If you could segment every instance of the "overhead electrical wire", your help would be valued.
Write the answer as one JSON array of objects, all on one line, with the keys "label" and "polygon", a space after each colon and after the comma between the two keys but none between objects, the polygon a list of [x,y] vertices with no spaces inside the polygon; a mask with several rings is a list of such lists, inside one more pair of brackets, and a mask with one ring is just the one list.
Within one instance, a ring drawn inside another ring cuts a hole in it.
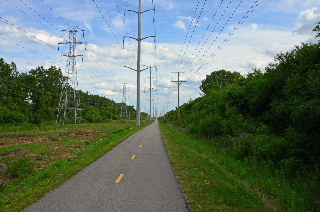
[{"label": "overhead electrical wire", "polygon": [[[28,32],[29,31],[24,30],[17,26],[11,23],[7,20],[1,17],[0,16],[1,21],[8,25],[10,25],[21,32],[25,33],[25,34],[34,39],[40,42],[45,45],[49,46],[51,48],[55,49],[57,48],[52,45],[47,43],[39,39],[32,33]],[[36,54],[38,54],[49,59],[51,59],[51,58],[47,56],[30,49],[31,48],[24,47],[24,46],[11,41],[3,38],[3,40],[5,40],[12,44],[24,49],[25,49]],[[19,7],[15,5],[10,2],[12,6],[13,6],[25,14],[30,18],[34,20],[36,20],[33,18],[21,9],[17,8]],[[31,8],[31,7],[24,3],[25,7],[26,6],[36,14],[40,17],[40,15],[36,13],[36,11]],[[94,75],[96,76],[94,72],[89,68],[86,66],[88,71],[89,71]],[[60,64],[62,63],[61,58],[59,62]],[[48,29],[47,27],[42,24],[42,25]],[[52,11],[54,10],[50,7],[50,8]],[[46,22],[50,24],[50,22],[46,21]],[[21,0],[19,1],[23,3]],[[38,6],[40,6],[39,3]],[[42,2],[44,3],[43,0]],[[53,26],[52,23],[51,25]],[[56,26],[55,28],[57,29]],[[51,31],[53,32],[52,29]],[[61,50],[60,52],[62,53]],[[103,68],[102,70],[104,70]],[[60,17],[61,19],[61,16]]]},{"label": "overhead electrical wire", "polygon": [[[103,19],[107,26],[111,32],[113,36],[119,45],[120,47],[121,45],[121,44],[118,39],[114,32],[110,26],[108,22],[102,12],[100,8],[96,2],[96,0],[92,0],[96,7]],[[131,61],[129,60],[127,55],[125,51],[124,51],[126,59],[127,62]]]},{"label": "overhead electrical wire", "polygon": [[[207,0],[202,1],[198,0],[197,5],[190,22],[189,27],[179,54],[175,67],[183,65],[183,69],[189,70],[189,75],[199,75],[202,69],[208,65],[211,61],[207,61],[203,62],[205,58],[209,60],[215,57],[218,53],[239,28],[253,11],[256,6],[258,6],[258,0],[250,8],[242,17],[236,25],[230,30],[229,34],[222,38],[223,32],[233,19],[237,13],[240,6],[243,1],[240,1],[238,5],[233,11],[229,12],[230,6],[234,2],[221,0],[219,5],[220,7],[225,3],[226,8],[222,10],[220,16],[218,16],[218,7],[216,10],[200,39],[191,54],[193,59],[189,57],[185,60],[187,52],[190,48],[196,32],[199,27],[199,22],[206,6]],[[21,4],[13,3],[13,0],[6,0],[6,2],[43,27],[55,35],[57,30],[60,30],[54,24],[41,15],[24,0],[19,0]],[[93,48],[91,45],[88,46],[93,54],[86,54],[91,61],[95,63],[98,68],[90,68],[85,64],[82,66],[91,73],[93,77],[90,79],[101,78],[98,72],[102,72],[108,76],[110,72],[114,77],[116,76]],[[51,48],[55,50],[55,46],[42,40],[34,33],[29,32],[12,23],[0,16],[0,21],[25,34],[36,41],[36,42]],[[97,1],[98,0],[92,0],[108,28],[117,42],[121,47],[121,44],[115,34],[114,30],[110,26]],[[1,37],[2,40],[38,55],[52,60],[52,58],[38,52],[22,45],[14,42],[7,38]],[[126,23],[126,18],[121,12],[118,4],[118,0],[114,0],[118,12],[123,23],[127,35],[129,35],[129,30]],[[38,1],[32,0],[41,8],[46,5],[52,13],[54,13],[54,9],[42,0]],[[157,64],[155,64],[156,67],[155,72],[156,76],[155,89],[155,94],[158,91]],[[154,8],[154,13],[153,24],[155,28],[155,36],[157,36],[157,30],[155,24],[155,3],[152,1]],[[65,21],[67,25],[70,26],[60,15],[55,15],[56,20]],[[157,42],[154,38],[155,58],[157,58]],[[218,39],[221,39],[221,44],[215,48],[214,44],[217,43]],[[210,39],[214,33],[218,33],[211,41]],[[126,62],[130,61],[127,56],[126,51]],[[126,1],[126,6],[128,9],[128,2]],[[211,24],[215,22],[215,26]],[[130,45],[131,49],[134,45]],[[93,57],[94,53],[97,57]],[[79,69],[82,70],[85,74],[85,70]],[[132,21],[130,18],[132,27]]]},{"label": "overhead electrical wire", "polygon": [[[59,21],[57,22],[63,21],[61,22],[65,22],[66,25],[69,26],[70,26],[69,23],[68,23],[60,16],[61,15],[56,13],[58,12],[55,12],[51,6],[52,5],[48,5],[42,0],[40,0],[42,3],[43,4],[47,7],[45,8],[49,8],[49,11],[47,11],[51,13],[56,15],[53,16]],[[40,8],[44,8],[39,4],[39,0],[33,0],[33,2],[35,2]],[[53,2],[49,2],[51,3],[49,4],[56,3],[56,1],[51,1]],[[59,18],[59,19],[57,18],[58,16]],[[59,9],[59,6],[58,7]]]},{"label": "overhead electrical wire", "polygon": [[[35,18],[29,15],[28,13],[17,6],[10,1],[8,0],[5,1],[7,2],[17,9],[18,10],[34,21],[41,25],[48,30],[54,34],[58,34],[46,26],[42,23],[40,22]],[[21,0],[20,1],[23,3]]]},{"label": "overhead electrical wire", "polygon": [[24,49],[37,55],[39,55],[48,59],[52,60],[53,59],[43,54],[29,48],[24,46],[12,41],[7,39],[3,37],[0,37],[1,39],[5,41],[10,43],[11,44],[23,49]]},{"label": "overhead electrical wire", "polygon": [[[181,55],[181,60],[180,60],[178,65],[180,65],[182,63],[183,59],[186,54],[192,39],[194,35],[196,29],[198,25],[198,23],[202,14],[204,8],[206,3],[206,0],[204,0],[202,7],[199,13],[198,18],[194,19],[196,20],[196,23],[193,24],[194,27],[193,27],[191,35],[189,38],[188,43],[187,42],[185,49],[184,47],[184,52],[182,56]],[[193,18],[190,24],[191,24],[190,27],[192,24],[193,20]]]},{"label": "overhead electrical wire", "polygon": [[[231,31],[223,41],[223,43],[227,43],[229,41],[228,38],[228,37],[232,37],[234,35],[234,31],[236,31],[240,28],[238,27],[243,24],[245,19],[246,19],[250,16],[248,15],[253,12],[255,7],[259,6],[258,5],[258,0],[256,0],[248,10],[244,14],[241,19],[237,22],[236,26],[233,27]],[[229,17],[229,18],[220,30],[220,34],[230,21],[230,18],[233,17],[236,11],[240,6],[243,1],[240,1],[237,7],[236,8]],[[201,69],[206,66],[211,62],[209,61],[200,66],[194,73],[194,74],[199,75]],[[213,58],[216,56],[217,52],[213,52],[209,57],[209,58]],[[202,59],[205,55],[203,54],[200,58],[198,62],[195,66],[200,65],[199,63],[200,63]],[[223,46],[221,46],[221,45],[217,47],[216,51],[220,51],[221,50]],[[193,70],[191,70],[190,73],[189,78],[188,76],[187,80],[191,78],[192,77],[191,74]],[[187,86],[185,85],[181,88],[183,89]],[[212,45],[208,46],[211,48]],[[205,53],[206,53],[209,51],[207,50]],[[217,37],[216,38],[217,40]]]},{"label": "overhead electrical wire", "polygon": [[100,8],[96,2],[96,0],[92,0],[100,14],[105,22],[105,23],[111,32],[114,38],[117,42],[117,43],[121,45],[121,44],[118,39],[114,32],[110,26],[108,22],[100,9]]},{"label": "overhead electrical wire", "polygon": [[[43,44],[53,49],[57,49],[53,45],[49,44],[38,38],[34,35],[32,33],[20,28],[20,27],[10,23],[6,20],[2,18],[1,17],[1,21],[8,25],[24,33],[30,37]],[[49,57],[43,54],[37,52],[20,44],[13,42],[8,39],[4,38],[1,39],[4,40],[13,45],[15,45],[21,48],[47,58],[47,59],[51,59],[51,57]],[[30,15],[23,9],[14,4],[10,1],[7,0],[8,3],[15,8],[24,14],[30,19],[35,21],[40,24],[40,22],[35,18]],[[43,18],[42,19],[46,21],[44,22],[43,22],[42,26],[46,28],[49,32],[55,33],[54,30],[50,30],[50,28],[45,25],[45,23],[49,24],[53,26],[50,22]],[[20,2],[31,11],[39,17],[41,17],[37,12],[25,3],[24,2],[20,0]],[[102,78],[98,76],[94,73],[98,73],[96,71],[91,69],[85,65],[87,70],[93,74],[97,78],[101,79]],[[107,66],[107,70],[115,77],[115,75]],[[100,67],[103,72],[108,75],[108,74],[105,70],[105,69]],[[96,61],[93,57],[92,60],[93,61],[97,64],[98,64],[97,59]],[[49,6],[47,7],[53,12],[54,10]],[[40,7],[40,2],[36,2],[39,7]],[[101,61],[101,56],[97,58]],[[59,64],[62,64],[61,60],[60,58]],[[60,15],[58,17],[62,20],[63,20]],[[106,66],[106,63],[101,63],[105,66]],[[42,0],[40,1],[44,4],[45,4]],[[70,26],[68,23],[66,25]],[[57,29],[56,26],[55,29]]]},{"label": "overhead electrical wire", "polygon": [[47,43],[42,40],[41,41],[38,37],[37,39],[37,36],[33,35],[34,34],[22,29],[16,25],[11,23],[7,20],[2,17],[0,17],[0,20],[4,23],[8,25],[10,25],[17,30],[24,33],[30,37],[51,48],[56,49],[56,47],[52,46],[53,45]]},{"label": "overhead electrical wire", "polygon": [[[201,51],[206,45],[209,39],[215,31],[215,30],[219,24],[219,23],[221,20],[221,19],[225,14],[231,3],[230,1],[229,3],[224,11],[221,15],[220,19],[218,20],[214,26],[214,27],[209,33],[209,35],[208,36],[207,33],[211,25],[211,23],[210,21],[206,29],[198,43],[195,49],[194,48],[194,52],[196,52],[200,53]],[[219,5],[216,11],[211,19],[212,21],[215,20],[217,13],[221,6],[223,2],[223,0],[222,0]],[[187,60],[186,64],[183,64],[186,66],[182,68],[185,69],[191,61],[190,57],[189,56],[189,60]],[[200,46],[201,42],[202,42],[205,36],[206,34],[207,36],[207,38],[204,42],[201,47]],[[198,56],[198,54],[196,55],[193,53],[190,55],[195,56],[196,59]],[[215,39],[211,44],[212,47],[213,43],[216,41]],[[200,48],[200,50],[198,50],[198,48],[199,46]],[[208,51],[209,48],[208,47],[206,51]]]},{"label": "overhead electrical wire", "polygon": [[[105,70],[100,64],[101,63],[104,67],[105,65],[106,70],[107,70],[114,76],[116,75],[111,71],[109,67],[107,67],[105,63],[104,63],[100,57],[98,57],[98,60],[95,60],[91,54],[88,54],[89,56],[92,60],[93,61],[99,66],[100,66],[100,68],[107,76],[108,74]],[[87,45],[86,47],[90,50],[96,55],[98,55],[95,50],[90,46],[92,45]],[[65,22],[66,24],[66,25],[70,26],[70,24],[64,19],[59,15],[59,18]],[[54,12],[54,11],[51,7],[47,5],[52,12]],[[62,7],[58,5],[56,5],[59,7]],[[92,70],[88,70],[91,72],[92,72]],[[43,2],[45,4],[43,1],[43,0],[40,1]],[[58,3],[56,2],[55,2],[56,4]],[[99,64],[98,61],[100,62]]]},{"label": "overhead electrical wire", "polygon": [[[194,12],[189,25],[188,28],[187,33],[185,37],[183,42],[182,47],[180,50],[179,55],[178,53],[178,58],[182,57],[182,55],[181,55],[185,46],[185,44],[189,35],[190,29],[192,25],[192,21],[193,21],[198,9],[200,2],[201,1],[198,1]],[[175,63],[174,68],[177,66]]]},{"label": "overhead electrical wire", "polygon": [[[212,32],[210,34],[205,42],[195,57],[198,57],[200,58],[199,59],[196,64],[195,67],[201,62],[213,45],[217,40],[222,32],[223,32],[225,28],[232,18],[237,11],[240,6],[242,2],[242,0],[241,0],[238,5],[234,10],[227,20],[224,25],[221,26],[224,26],[217,31],[219,32],[218,34],[211,43],[206,49],[206,51],[202,54],[203,55],[199,57],[199,53],[200,53],[202,49],[205,45],[211,36],[215,31],[214,31],[218,25],[221,20],[221,18],[220,18]],[[221,15],[224,16],[225,14],[225,13],[229,7],[229,5],[228,4],[227,9],[225,9],[223,14]],[[227,43],[229,41],[226,39],[224,39],[223,43]],[[217,49],[220,50],[223,48],[220,46],[218,46]],[[231,33],[230,36],[233,36],[233,33]],[[213,54],[211,54],[211,56],[209,58],[213,56]],[[192,71],[191,69],[190,74]],[[198,68],[197,72],[199,70]]]}]

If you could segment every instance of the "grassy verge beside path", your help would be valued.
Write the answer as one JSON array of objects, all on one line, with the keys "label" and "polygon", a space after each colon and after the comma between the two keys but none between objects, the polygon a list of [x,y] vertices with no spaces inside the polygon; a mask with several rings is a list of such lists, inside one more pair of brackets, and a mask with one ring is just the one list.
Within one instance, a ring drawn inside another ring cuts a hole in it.
[{"label": "grassy verge beside path", "polygon": [[146,126],[144,122],[141,127],[136,127],[134,123],[105,123],[103,124],[61,125],[48,125],[40,127],[33,125],[6,127],[0,127],[0,164],[4,164],[7,168],[1,165],[0,176],[0,211],[20,211],[27,206],[36,201],[45,194],[58,186],[78,172],[99,158],[118,144]]},{"label": "grassy verge beside path", "polygon": [[[261,189],[256,188],[233,172],[232,169],[238,166],[240,171],[239,162],[235,161],[222,153],[209,142],[197,139],[191,136],[179,131],[173,127],[166,124],[160,124],[161,132],[166,148],[169,157],[182,191],[192,212],[201,211],[244,211],[251,212],[255,211],[259,212],[268,211],[282,211],[278,203],[273,200],[263,193]],[[247,167],[247,171],[251,168]],[[252,175],[256,174],[253,171]]]}]

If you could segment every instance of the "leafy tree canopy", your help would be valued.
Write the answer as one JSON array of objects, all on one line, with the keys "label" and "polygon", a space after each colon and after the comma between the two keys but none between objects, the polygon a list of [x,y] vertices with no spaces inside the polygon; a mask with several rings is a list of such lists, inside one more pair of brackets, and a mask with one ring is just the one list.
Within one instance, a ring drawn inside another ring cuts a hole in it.
[{"label": "leafy tree canopy", "polygon": [[241,74],[237,72],[230,72],[223,69],[218,71],[213,72],[209,75],[207,75],[205,80],[202,81],[202,86],[201,84],[200,89],[205,95],[209,93],[211,89],[212,90],[217,90],[235,82],[242,78]]},{"label": "leafy tree canopy", "polygon": [[311,31],[316,32],[317,36],[316,34],[316,38],[319,37],[320,37],[320,21],[318,22],[317,23],[316,27]]}]

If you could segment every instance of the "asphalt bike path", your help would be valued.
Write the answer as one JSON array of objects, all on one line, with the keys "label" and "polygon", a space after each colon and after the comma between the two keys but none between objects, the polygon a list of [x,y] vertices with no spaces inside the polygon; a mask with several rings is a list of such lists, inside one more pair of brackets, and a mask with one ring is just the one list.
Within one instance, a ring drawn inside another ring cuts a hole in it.
[{"label": "asphalt bike path", "polygon": [[128,138],[102,157],[42,198],[37,202],[31,205],[24,210],[26,212],[33,212],[37,211],[46,212],[65,212],[79,211],[111,212],[115,211],[120,212],[154,212],[158,211],[169,212],[189,212],[187,205],[181,192],[164,148],[160,133],[159,125],[156,120],[155,122]]}]

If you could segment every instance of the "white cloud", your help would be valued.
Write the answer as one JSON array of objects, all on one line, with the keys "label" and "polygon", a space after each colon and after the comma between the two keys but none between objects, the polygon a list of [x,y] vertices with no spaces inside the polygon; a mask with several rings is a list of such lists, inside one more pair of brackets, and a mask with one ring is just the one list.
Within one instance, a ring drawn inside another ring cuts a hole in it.
[{"label": "white cloud", "polygon": [[13,26],[5,25],[7,26],[1,26],[0,24],[0,35],[2,35],[8,39],[9,40],[14,40],[15,43],[34,42],[41,43],[45,43],[56,46],[58,43],[63,41],[63,38],[62,38],[55,36],[50,35],[47,31],[35,29],[36,28],[31,28],[20,30]]},{"label": "white cloud", "polygon": [[100,59],[109,58],[109,61],[120,59],[126,59],[126,57],[131,53],[127,51],[123,51],[122,46],[118,45],[120,44],[116,44],[100,46],[96,44],[88,44],[87,47],[89,59],[92,60]]},{"label": "white cloud", "polygon": [[320,19],[320,14],[317,14],[314,12],[318,10],[317,6],[313,8],[307,10],[301,11],[297,19],[296,24],[296,26],[298,27],[294,28],[293,32],[299,34],[310,34],[312,30]]},{"label": "white cloud", "polygon": [[85,22],[83,23],[86,28],[90,31],[90,37],[93,38],[94,38],[93,32],[91,24],[87,23],[89,22]]},{"label": "white cloud", "polygon": [[20,31],[15,28],[8,25],[4,25],[6,26],[0,26],[0,35],[4,35],[4,36],[9,38],[12,37],[17,38],[22,36],[22,35],[21,31]]},{"label": "white cloud", "polygon": [[178,16],[178,19],[183,20],[188,20],[192,26],[200,26],[200,25],[197,20],[197,19],[194,18],[190,16]]},{"label": "white cloud", "polygon": [[183,31],[186,31],[186,26],[185,22],[184,22],[180,20],[181,21],[177,21],[174,25],[177,29],[178,28],[185,30]]},{"label": "white cloud", "polygon": [[121,95],[120,92],[115,92],[111,90],[100,90],[100,93],[108,96],[114,96]]},{"label": "white cloud", "polygon": [[251,25],[251,26],[253,30],[257,30],[258,28],[258,24],[254,23],[252,24]]},{"label": "white cloud", "polygon": [[[194,18],[190,16],[179,16],[177,17],[179,20],[175,22],[174,26],[177,28],[183,29],[185,32],[187,28],[186,26],[186,22],[185,21],[191,22],[190,23],[190,25],[195,26],[200,26],[200,25],[197,20],[197,19]],[[205,17],[204,19],[203,17],[203,20],[208,21],[209,19]]]},{"label": "white cloud", "polygon": [[124,20],[120,14],[118,14],[112,21],[113,25],[117,28],[122,29],[124,28]]},{"label": "white cloud", "polygon": [[27,31],[30,31],[30,34],[34,35],[36,38],[48,44],[56,46],[58,43],[63,41],[63,38],[58,37],[56,36],[52,36],[47,32],[43,30],[39,30],[32,28],[31,28]]},{"label": "white cloud", "polygon": [[102,82],[95,85],[99,88],[110,88],[110,84],[105,82]]}]

